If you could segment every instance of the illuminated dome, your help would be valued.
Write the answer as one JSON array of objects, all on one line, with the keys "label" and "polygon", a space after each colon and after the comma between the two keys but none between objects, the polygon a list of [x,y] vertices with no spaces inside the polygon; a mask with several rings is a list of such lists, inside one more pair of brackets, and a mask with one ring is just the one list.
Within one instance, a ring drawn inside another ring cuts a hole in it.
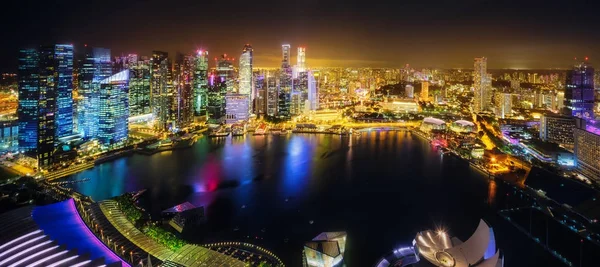
[{"label": "illuminated dome", "polygon": [[450,238],[447,233],[440,231],[436,232],[429,230],[418,233],[414,242],[417,249],[421,256],[434,265],[442,267],[465,267],[469,266],[478,267],[499,267],[503,266],[503,260],[499,252],[496,248],[494,234],[493,230],[485,221],[481,220],[478,227],[473,234],[467,241],[463,242],[456,238]]},{"label": "illuminated dome", "polygon": [[421,131],[426,132],[430,132],[433,130],[440,130],[442,131],[446,129],[446,124],[443,120],[431,117],[427,117],[425,118],[424,118],[420,128]]}]

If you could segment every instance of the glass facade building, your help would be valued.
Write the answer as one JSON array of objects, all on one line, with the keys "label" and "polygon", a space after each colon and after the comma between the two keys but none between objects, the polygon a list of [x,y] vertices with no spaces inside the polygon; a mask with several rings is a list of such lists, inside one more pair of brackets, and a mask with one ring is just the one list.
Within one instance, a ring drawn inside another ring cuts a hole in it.
[{"label": "glass facade building", "polygon": [[73,105],[73,45],[67,44],[59,44],[42,48],[48,55],[52,55],[51,64],[54,69],[55,84],[57,94],[56,103],[57,107],[56,112],[56,134],[58,138],[69,136],[73,134],[73,116],[74,112]]},{"label": "glass facade building", "polygon": [[571,70],[567,72],[564,104],[569,110],[572,116],[589,119],[593,119],[594,115],[593,111],[594,105],[594,69],[586,63],[582,63],[577,65]]},{"label": "glass facade building", "polygon": [[239,62],[239,94],[244,94],[249,96],[249,101],[253,100],[252,92],[253,84],[253,50],[252,45],[246,44],[243,49]]},{"label": "glass facade building", "polygon": [[540,139],[544,141],[556,143],[563,146],[567,148],[573,148],[574,142],[574,136],[573,129],[575,126],[575,119],[570,116],[564,116],[549,114],[544,114],[540,119],[540,123],[539,134]]},{"label": "glass facade building", "polygon": [[81,103],[78,107],[77,111],[78,125],[78,130],[85,138],[93,138],[97,136],[99,91],[100,89],[100,82],[112,74],[111,54],[109,49],[86,47],[83,61],[79,69],[78,80],[79,87],[78,92],[82,99]]},{"label": "glass facade building", "polygon": [[194,115],[197,116],[201,116],[206,115],[207,106],[208,90],[208,51],[198,50],[195,60],[195,65],[193,81],[193,93],[194,103],[193,101]]},{"label": "glass facade building", "polygon": [[129,105],[128,100],[129,74],[129,70],[124,70],[105,79],[100,82],[99,103],[99,111],[98,138],[101,144],[108,146],[116,146],[124,144],[128,136],[128,131]]},{"label": "glass facade building", "polygon": [[129,64],[130,71],[129,76],[129,102],[130,116],[136,116],[144,114],[148,114],[152,112],[150,102],[150,81],[151,73],[150,71],[151,65],[149,60],[140,60]]},{"label": "glass facade building", "polygon": [[40,92],[39,52],[35,49],[22,49],[19,51],[18,82],[18,98],[19,98],[17,111],[19,120],[19,135],[18,142],[21,150],[36,152],[38,140],[38,124],[40,117],[40,113],[43,109],[39,106],[41,95],[47,95]]},{"label": "glass facade building", "polygon": [[169,72],[168,53],[159,51],[153,51],[151,62],[151,91],[150,100],[152,111],[155,121],[155,125],[158,130],[166,130],[168,127],[168,122],[170,118],[171,103],[168,97],[168,76]]},{"label": "glass facade building", "polygon": [[233,59],[227,57],[227,54],[224,54],[216,60],[216,69],[217,77],[219,78],[220,82],[224,82],[226,84],[227,92],[230,93],[236,92],[235,87],[235,81],[236,77],[234,68],[232,63]]},{"label": "glass facade building", "polygon": [[207,101],[207,108],[208,118],[210,122],[215,123],[221,123],[225,114],[225,96],[227,93],[227,84],[224,78],[212,75],[209,79],[209,87]]}]

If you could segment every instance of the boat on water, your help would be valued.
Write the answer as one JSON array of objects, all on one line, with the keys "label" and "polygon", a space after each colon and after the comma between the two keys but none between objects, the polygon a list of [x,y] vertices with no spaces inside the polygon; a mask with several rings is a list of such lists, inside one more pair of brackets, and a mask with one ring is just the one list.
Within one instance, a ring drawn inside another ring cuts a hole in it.
[{"label": "boat on water", "polygon": [[238,123],[240,124],[233,124],[231,128],[232,136],[241,136],[245,135],[247,131],[246,130],[246,125],[244,124]]},{"label": "boat on water", "polygon": [[263,123],[260,123],[255,129],[253,135],[265,135],[267,132],[267,125]]},{"label": "boat on water", "polygon": [[226,128],[221,126],[216,128],[210,129],[208,136],[211,137],[225,137],[229,135],[229,133],[226,129]]}]

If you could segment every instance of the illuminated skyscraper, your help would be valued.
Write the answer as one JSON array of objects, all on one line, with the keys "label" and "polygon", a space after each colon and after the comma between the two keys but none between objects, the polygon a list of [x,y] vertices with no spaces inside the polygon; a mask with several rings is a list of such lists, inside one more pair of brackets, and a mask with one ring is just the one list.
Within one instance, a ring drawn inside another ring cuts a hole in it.
[{"label": "illuminated skyscraper", "polygon": [[253,82],[252,81],[253,75],[252,71],[253,65],[253,50],[251,45],[246,44],[243,49],[239,62],[239,94],[249,95],[249,100],[251,101],[253,100],[252,91]]},{"label": "illuminated skyscraper", "polygon": [[565,99],[565,107],[570,111],[570,115],[581,118],[590,119],[594,119],[593,107],[594,109],[594,70],[592,66],[584,62],[577,65],[571,70],[567,72],[565,93],[564,97]]},{"label": "illuminated skyscraper", "polygon": [[129,70],[124,70],[105,79],[100,81],[99,104],[98,115],[99,119],[98,128],[98,138],[101,144],[108,146],[116,146],[123,145],[127,141],[128,135],[129,104],[128,102]]},{"label": "illuminated skyscraper", "polygon": [[293,85],[292,72],[291,68],[288,67],[281,70],[279,77],[278,94],[278,99],[277,116],[282,119],[290,119],[291,115],[291,101]]},{"label": "illuminated skyscraper", "polygon": [[21,149],[31,152],[37,156],[38,162],[38,167],[45,167],[53,164],[53,154],[55,147],[58,143],[58,138],[71,135],[73,130],[73,98],[72,94],[73,84],[73,45],[60,45],[43,46],[38,49],[22,49],[19,53],[19,105],[18,109],[19,123],[19,145]]},{"label": "illuminated skyscraper", "polygon": [[109,49],[99,48],[85,47],[85,57],[80,68],[78,77],[79,89],[78,93],[83,97],[82,104],[78,108],[78,131],[83,134],[85,138],[92,138],[96,137],[98,128],[98,106],[100,85],[100,81],[110,76],[112,72],[111,54]]},{"label": "illuminated skyscraper", "polygon": [[497,117],[500,118],[508,118],[512,116],[512,100],[513,94],[510,93],[498,92],[495,95],[495,112]]},{"label": "illuminated skyscraper", "polygon": [[235,92],[235,81],[236,77],[232,61],[235,59],[227,57],[227,54],[223,54],[220,58],[217,59],[216,64],[217,77],[219,78],[220,82],[224,82],[226,84],[227,92]]},{"label": "illuminated skyscraper", "polygon": [[308,74],[308,102],[309,106],[304,108],[306,109],[313,110],[317,110],[318,108],[319,101],[318,97],[318,93],[317,82],[315,78],[315,74],[311,71],[309,71]]},{"label": "illuminated skyscraper", "polygon": [[35,49],[21,49],[19,52],[18,80],[19,92],[18,100],[19,136],[19,149],[27,151],[38,152],[38,139],[41,143],[48,141],[53,142],[49,149],[54,150],[53,137],[54,139],[54,114],[53,110],[55,103],[55,93],[53,88],[40,88],[40,63],[39,52]]},{"label": "illuminated skyscraper", "polygon": [[195,62],[195,67],[193,80],[194,116],[202,116],[206,115],[207,100],[208,94],[208,51],[198,50],[196,55]]},{"label": "illuminated skyscraper", "polygon": [[278,104],[279,92],[277,80],[277,74],[272,72],[268,72],[265,77],[266,83],[265,81],[266,87],[266,114],[269,116],[274,116],[277,114]]},{"label": "illuminated skyscraper", "polygon": [[422,81],[421,86],[421,98],[420,96],[421,101],[425,101],[426,102],[430,101],[429,96],[429,92],[428,87],[429,89],[429,82],[427,81]]},{"label": "illuminated skyscraper", "polygon": [[136,116],[151,113],[150,96],[151,92],[150,88],[151,66],[150,60],[138,60],[137,62],[129,64],[130,71],[129,76],[129,106],[130,116]]},{"label": "illuminated skyscraper", "polygon": [[282,45],[282,64],[281,68],[284,69],[290,68],[291,67],[290,62],[290,46],[289,44],[286,44]]},{"label": "illuminated skyscraper", "polygon": [[56,103],[57,107],[56,112],[56,134],[57,138],[65,137],[73,134],[73,116],[74,112],[73,105],[73,45],[61,44],[50,46],[42,47],[41,51],[45,59],[49,60],[49,64],[45,67],[53,69],[49,71],[54,71],[54,76],[57,93]]},{"label": "illuminated skyscraper", "polygon": [[475,58],[474,63],[474,72],[473,76],[474,84],[473,86],[474,90],[474,101],[473,112],[479,112],[489,110],[491,105],[491,93],[491,74],[487,74],[487,58],[482,57],[480,58]]},{"label": "illuminated skyscraper", "polygon": [[180,129],[189,125],[193,120],[193,91],[192,87],[195,58],[190,55],[178,55],[174,69],[176,93],[175,99],[176,109],[176,119],[177,127]]},{"label": "illuminated skyscraper", "polygon": [[265,74],[261,73],[261,74],[256,73],[253,80],[254,86],[254,100],[253,102],[254,110],[253,112],[258,115],[262,115],[266,114],[266,107],[267,93],[265,79]]},{"label": "illuminated skyscraper", "polygon": [[297,71],[298,73],[305,72],[306,70],[305,52],[305,48],[303,47],[298,47],[297,54]]},{"label": "illuminated skyscraper", "polygon": [[159,51],[153,51],[151,63],[151,96],[150,100],[152,108],[152,112],[155,120],[155,125],[158,130],[166,130],[168,126],[168,122],[170,118],[171,103],[168,97],[169,90],[168,85],[168,74],[169,70],[168,53]]},{"label": "illuminated skyscraper", "polygon": [[227,86],[225,77],[219,77],[213,74],[209,75],[209,81],[207,103],[207,110],[209,122],[214,123],[221,123],[225,115],[225,96],[227,93]]}]

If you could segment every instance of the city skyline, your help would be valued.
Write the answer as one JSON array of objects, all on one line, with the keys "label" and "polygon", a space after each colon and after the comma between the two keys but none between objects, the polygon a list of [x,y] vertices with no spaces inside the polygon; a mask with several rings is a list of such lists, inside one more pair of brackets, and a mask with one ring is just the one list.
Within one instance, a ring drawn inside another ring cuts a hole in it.
[{"label": "city skyline", "polygon": [[[571,64],[574,57],[600,58],[600,52],[592,44],[597,41],[594,33],[600,25],[591,19],[591,10],[585,5],[564,5],[557,1],[533,2],[523,3],[512,1],[492,3],[486,1],[434,2],[427,6],[416,3],[390,3],[379,5],[364,5],[359,1],[321,3],[306,1],[288,7],[278,2],[256,3],[241,9],[227,9],[220,15],[218,3],[184,3],[167,9],[166,13],[156,1],[142,5],[135,3],[116,3],[107,1],[85,4],[67,1],[59,5],[16,3],[4,10],[19,10],[4,16],[4,24],[9,26],[4,36],[13,41],[4,43],[0,51],[1,69],[7,71],[16,70],[15,56],[19,48],[48,43],[72,43],[76,46],[87,44],[111,49],[114,55],[134,53],[148,56],[152,50],[166,51],[173,56],[176,52],[194,51],[201,48],[210,51],[214,55],[239,53],[241,45],[249,43],[255,48],[254,59],[256,68],[280,66],[280,45],[288,43],[294,47],[303,46],[310,52],[305,59],[314,67],[400,67],[406,64],[417,67],[454,68],[472,68],[472,57],[484,56],[490,59],[490,69],[505,68],[529,69],[548,68],[565,68]],[[36,35],[28,34],[49,19],[54,25],[45,31],[36,31]],[[154,25],[147,25],[143,16],[156,18]],[[18,19],[29,14],[30,20]]]}]

